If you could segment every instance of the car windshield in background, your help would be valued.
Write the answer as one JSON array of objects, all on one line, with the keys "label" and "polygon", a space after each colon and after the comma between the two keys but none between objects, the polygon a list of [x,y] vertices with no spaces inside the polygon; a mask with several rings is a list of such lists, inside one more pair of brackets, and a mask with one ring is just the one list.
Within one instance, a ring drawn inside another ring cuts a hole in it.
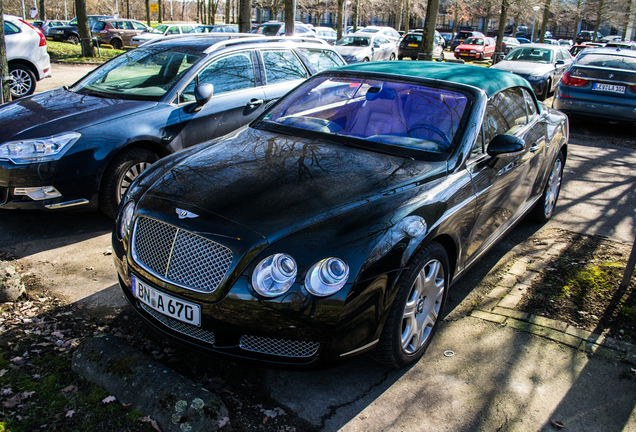
[{"label": "car windshield in background", "polygon": [[518,48],[514,50],[504,58],[506,59],[504,60],[515,61],[533,62],[540,63],[551,63],[552,61],[553,51],[549,49],[538,48],[528,47]]},{"label": "car windshield in background", "polygon": [[346,36],[336,43],[339,46],[359,46],[366,47],[370,45],[371,37],[357,36]]},{"label": "car windshield in background", "polygon": [[589,53],[591,54],[584,54],[577,60],[576,64],[580,65],[629,70],[633,71],[636,70],[636,58],[612,54]]},{"label": "car windshield in background", "polygon": [[379,29],[373,28],[365,28],[358,31],[362,32],[371,33],[375,33],[379,31]]},{"label": "car windshield in background", "polygon": [[464,44],[469,45],[484,45],[484,39],[478,38],[468,38],[464,43]]},{"label": "car windshield in background", "polygon": [[404,41],[408,43],[413,42],[417,42],[417,43],[421,42],[422,38],[422,34],[407,34],[404,39]]},{"label": "car windshield in background", "polygon": [[151,32],[151,33],[156,34],[164,34],[168,27],[167,25],[162,25],[155,27]]},{"label": "car windshield in background", "polygon": [[263,118],[265,126],[281,125],[339,136],[351,137],[403,148],[441,155],[445,158],[453,151],[455,138],[466,110],[468,97],[458,92],[412,84],[358,78],[322,76],[300,86]]},{"label": "car windshield in background", "polygon": [[161,50],[150,48],[144,49],[137,49],[121,55],[94,72],[81,82],[75,90],[78,93],[106,97],[139,100],[160,100],[164,95],[188,69],[201,58],[201,54],[179,51]]},{"label": "car windshield in background", "polygon": [[334,51],[330,50],[307,48],[298,48],[298,51],[315,67],[317,72],[345,65],[343,61]]}]

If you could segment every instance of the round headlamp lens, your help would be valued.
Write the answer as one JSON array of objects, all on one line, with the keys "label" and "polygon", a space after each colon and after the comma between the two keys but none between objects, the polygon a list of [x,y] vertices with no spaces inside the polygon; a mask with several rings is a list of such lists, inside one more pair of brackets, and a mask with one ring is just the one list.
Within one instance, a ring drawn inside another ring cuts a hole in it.
[{"label": "round headlamp lens", "polygon": [[291,287],[295,280],[297,273],[297,266],[294,260],[291,256],[284,254],[276,254],[263,259],[256,267],[252,275],[252,286],[257,293],[265,297],[274,297],[284,293]]},{"label": "round headlamp lens", "polygon": [[331,257],[320,261],[313,265],[307,274],[305,281],[305,286],[308,292],[316,296],[323,297],[331,295],[337,292],[346,284],[349,274],[349,267],[341,258]]}]

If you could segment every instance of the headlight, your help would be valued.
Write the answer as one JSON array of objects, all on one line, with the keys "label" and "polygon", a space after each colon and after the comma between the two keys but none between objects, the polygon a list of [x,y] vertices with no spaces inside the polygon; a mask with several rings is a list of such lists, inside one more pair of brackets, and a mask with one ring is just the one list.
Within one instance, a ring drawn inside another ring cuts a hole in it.
[{"label": "headlight", "polygon": [[0,159],[7,159],[16,164],[23,164],[45,162],[59,159],[71,146],[74,143],[80,138],[81,134],[77,132],[68,132],[49,137],[14,141],[8,142],[0,145]]},{"label": "headlight", "polygon": [[460,50],[457,48],[456,47],[455,52],[459,52]]},{"label": "headlight", "polygon": [[297,264],[291,256],[284,254],[276,254],[263,259],[256,267],[252,275],[252,285],[256,292],[265,297],[274,297],[284,293],[291,287],[295,280],[297,273]]},{"label": "headlight", "polygon": [[476,50],[471,50],[470,53],[475,54],[476,54]]},{"label": "headlight", "polygon": [[119,233],[120,239],[123,239],[130,234],[131,225],[134,213],[134,202],[130,200],[125,206],[120,216],[119,229]]},{"label": "headlight", "polygon": [[349,267],[341,258],[331,257],[320,261],[313,265],[307,274],[305,281],[305,286],[308,292],[316,296],[323,297],[331,295],[339,291],[346,284],[349,274]]}]

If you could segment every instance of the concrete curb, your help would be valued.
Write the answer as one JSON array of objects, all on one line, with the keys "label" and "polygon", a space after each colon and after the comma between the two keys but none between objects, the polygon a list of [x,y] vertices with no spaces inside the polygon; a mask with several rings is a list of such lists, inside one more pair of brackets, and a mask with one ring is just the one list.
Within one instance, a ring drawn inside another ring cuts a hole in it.
[{"label": "concrete curb", "polygon": [[548,265],[545,260],[558,255],[567,247],[568,243],[549,240],[534,246],[534,250],[528,255],[515,260],[505,276],[501,280],[499,286],[490,291],[478,306],[471,312],[470,316],[540,336],[569,346],[592,355],[598,355],[608,358],[618,359],[636,366],[636,346],[630,343],[607,337],[603,334],[597,334],[568,324],[564,322],[520,311],[514,309],[521,299],[530,285]]}]

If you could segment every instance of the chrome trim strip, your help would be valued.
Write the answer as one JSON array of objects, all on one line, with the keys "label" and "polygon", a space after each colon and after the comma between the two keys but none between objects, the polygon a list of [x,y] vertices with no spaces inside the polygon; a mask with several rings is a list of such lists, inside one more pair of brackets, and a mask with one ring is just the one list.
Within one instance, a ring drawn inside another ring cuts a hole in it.
[{"label": "chrome trim strip", "polygon": [[80,205],[87,204],[90,202],[86,199],[79,199],[77,200],[69,201],[67,202],[57,203],[45,205],[46,208],[51,209],[56,209],[70,207]]},{"label": "chrome trim strip", "polygon": [[341,354],[340,357],[342,357],[350,355],[361,351],[373,346],[379,342],[379,339],[376,339],[376,340],[370,343],[358,348],[353,350],[346,353]]},{"label": "chrome trim strip", "polygon": [[167,280],[168,279],[168,275],[170,268],[171,259],[173,254],[175,245],[178,235],[181,230],[178,227],[177,229],[174,236],[173,241],[171,245],[169,256],[167,261],[166,268],[164,276]]}]

